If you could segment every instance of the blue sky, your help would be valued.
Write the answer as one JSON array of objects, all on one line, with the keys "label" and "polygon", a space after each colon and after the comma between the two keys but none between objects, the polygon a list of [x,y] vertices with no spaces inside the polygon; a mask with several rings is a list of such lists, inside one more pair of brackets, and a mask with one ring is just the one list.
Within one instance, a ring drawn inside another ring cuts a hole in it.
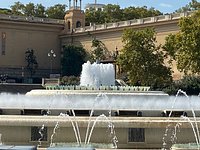
[{"label": "blue sky", "polygon": [[[148,8],[153,7],[159,10],[164,13],[170,13],[179,8],[187,4],[192,0],[108,0],[97,0],[98,3],[105,4],[117,4],[121,6],[121,8],[127,7],[130,6],[147,6]],[[0,8],[11,8],[9,7],[15,3],[13,2],[19,1],[24,4],[31,2],[35,4],[39,4],[40,3],[42,4],[46,7],[52,6],[59,3],[62,4],[68,4],[68,1],[70,0],[0,0],[1,1],[0,6]],[[88,3],[94,3],[94,0],[82,0],[83,6],[84,6]]]}]

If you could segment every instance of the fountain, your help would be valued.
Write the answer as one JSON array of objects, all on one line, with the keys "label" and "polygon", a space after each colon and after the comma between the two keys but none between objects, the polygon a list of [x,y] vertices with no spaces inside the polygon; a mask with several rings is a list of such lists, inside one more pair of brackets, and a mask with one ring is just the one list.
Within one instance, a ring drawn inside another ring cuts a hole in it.
[{"label": "fountain", "polygon": [[92,64],[88,61],[87,63],[83,64],[82,69],[81,77],[80,81],[80,85],[83,86],[87,86],[100,87],[100,85],[109,86],[115,85],[115,75],[114,66],[111,64],[98,64],[96,63]]},{"label": "fountain", "polygon": [[[33,90],[24,95],[18,94],[14,95],[6,93],[0,93],[0,105],[2,117],[0,115],[0,131],[3,143],[10,144],[14,141],[15,143],[26,144],[39,144],[40,147],[45,147],[49,149],[68,149],[74,147],[74,149],[79,149],[109,148],[113,147],[124,148],[162,148],[164,144],[162,140],[166,130],[175,130],[172,135],[172,143],[180,144],[181,143],[193,143],[197,141],[195,137],[192,133],[191,124],[199,125],[200,109],[200,97],[196,96],[187,97],[187,102],[183,100],[186,98],[182,96],[171,96],[161,91],[149,91],[149,87],[127,86],[114,86],[114,67],[110,64],[90,64],[88,61],[83,67],[81,78],[81,84],[77,86],[47,86],[45,90]],[[29,133],[31,128],[40,126],[38,141],[26,141],[33,135]],[[12,139],[13,134],[18,135],[23,131],[25,138],[21,140]],[[191,123],[186,119],[179,118],[183,114],[188,117]],[[43,128],[48,128],[45,133],[41,132]],[[46,133],[47,142],[42,140]],[[165,148],[167,149],[172,146],[168,143]],[[196,137],[199,137],[199,131],[197,129]],[[102,74],[108,73],[106,79]],[[193,118],[194,111],[197,119]],[[181,132],[176,132],[181,128]],[[46,111],[45,115],[42,114]],[[170,118],[166,116],[171,116]]]},{"label": "fountain", "polygon": [[[171,141],[172,145],[171,149],[175,150],[178,149],[182,150],[187,149],[197,149],[199,150],[200,146],[199,144],[200,142],[200,136],[199,129],[195,112],[193,108],[193,106],[191,106],[191,102],[188,95],[184,91],[180,90],[178,90],[178,91],[175,98],[172,106],[172,110],[170,112],[168,116],[168,121],[172,115],[173,109],[176,103],[177,99],[177,96],[178,98],[179,94],[183,94],[186,97],[190,107],[192,114],[193,120],[195,121],[191,121],[191,120],[188,116],[187,118],[187,113],[182,114],[180,118],[180,122],[179,120],[174,127],[174,131],[172,131]],[[182,127],[181,119],[183,119],[187,121],[191,126],[192,130],[194,134],[195,139],[195,143],[183,144],[176,144],[177,136],[177,131],[181,132],[180,131],[181,125]],[[166,147],[167,144],[165,140],[168,135],[168,131],[170,126],[170,124],[168,124],[165,131],[163,138],[163,150],[164,150],[168,149]]]}]

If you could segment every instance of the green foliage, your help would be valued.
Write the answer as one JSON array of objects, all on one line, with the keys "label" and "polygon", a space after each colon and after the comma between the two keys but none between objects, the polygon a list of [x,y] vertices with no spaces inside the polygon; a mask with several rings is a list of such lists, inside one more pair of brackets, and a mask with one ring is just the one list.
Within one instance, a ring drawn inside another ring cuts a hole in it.
[{"label": "green foliage", "polygon": [[61,85],[79,85],[80,83],[80,78],[79,77],[71,76],[65,76],[61,78]]},{"label": "green foliage", "polygon": [[189,17],[182,18],[179,23],[180,30],[177,34],[171,35],[170,35],[166,38],[166,42],[164,46],[163,47],[169,56],[171,60],[175,60],[176,61],[177,69],[182,72],[183,72],[187,75],[188,74],[199,74],[200,72],[200,11],[197,11],[196,13]]},{"label": "green foliage", "polygon": [[97,24],[101,24],[105,23],[105,13],[103,11],[99,10],[96,11],[95,9],[91,8],[90,10],[86,10],[85,13],[86,19],[85,17],[86,26],[89,26],[91,22],[91,24],[95,24],[93,23]]},{"label": "green foliage", "polygon": [[32,49],[27,49],[25,53],[25,59],[27,63],[26,69],[29,71],[31,77],[35,74],[36,70],[38,67],[38,65],[36,57],[34,53],[34,50]]},{"label": "green foliage", "polygon": [[182,7],[175,11],[175,12],[182,13],[180,12],[192,11],[200,9],[200,2],[199,2],[196,0],[192,0],[190,3],[183,7]]},{"label": "green foliage", "polygon": [[142,18],[155,16],[162,15],[162,13],[160,11],[156,10],[152,7],[149,9],[145,6],[141,7],[134,7],[130,6],[130,7],[123,9],[123,20],[127,20],[136,19]]},{"label": "green foliage", "polygon": [[117,22],[122,20],[123,15],[122,11],[123,12],[122,8],[121,10],[119,5],[111,4],[107,4],[109,5],[105,5],[103,10],[105,14],[105,21],[106,23],[111,22]]},{"label": "green foliage", "polygon": [[9,9],[4,9],[0,8],[0,14],[4,14],[9,15],[11,14],[11,10]]},{"label": "green foliage", "polygon": [[[7,11],[1,11],[0,9],[0,13],[7,14],[19,15],[24,16],[40,17],[44,18],[48,17],[49,18],[60,19],[64,19],[65,14],[66,10],[66,5],[58,4],[57,4],[46,9],[42,4],[36,4],[29,2],[29,3],[25,5],[18,1],[19,2],[15,2],[14,5],[11,6],[11,10]],[[10,12],[10,13],[7,12],[11,11]]]},{"label": "green foliage", "polygon": [[11,6],[11,10],[12,14],[17,15],[23,15],[23,10],[24,6],[21,2],[17,1],[19,2],[15,2],[14,5]]},{"label": "green foliage", "polygon": [[[159,15],[163,14],[159,11],[153,8],[149,8],[149,10],[146,6],[140,7],[130,7],[122,9],[119,5],[112,4],[108,4],[101,10],[90,9],[85,12],[86,16],[86,25],[90,25],[90,23],[94,24],[100,24],[128,20],[141,18],[146,17],[150,17]],[[41,17],[45,18],[45,17],[57,19],[64,19],[64,18],[66,11],[66,5],[61,4],[57,4],[48,8],[45,8],[42,4],[38,4],[34,5],[33,3],[29,2],[29,3],[25,5],[18,1],[14,3],[11,7],[11,14],[15,15],[19,15],[37,17]],[[1,11],[0,12],[1,13],[7,14],[9,12]]]},{"label": "green foliage", "polygon": [[30,2],[31,3],[29,3],[25,5],[24,6],[22,9],[23,10],[23,14],[26,16],[34,16],[35,14],[35,8],[34,4]]},{"label": "green foliage", "polygon": [[97,11],[94,9],[87,10],[85,14],[86,14],[86,25],[90,25],[90,23],[94,24],[99,24],[106,23],[115,22],[128,20],[141,18],[162,15],[162,14],[160,11],[156,10],[153,8],[148,9],[146,6],[140,7],[130,7],[122,9],[119,5],[118,5],[109,4],[104,6],[103,10],[97,10]]},{"label": "green foliage", "polygon": [[62,19],[64,19],[64,17],[66,13],[65,14],[66,6],[67,5],[56,4],[58,5],[55,5],[51,7],[47,8],[46,13],[49,18]]},{"label": "green foliage", "polygon": [[36,5],[35,6],[35,12],[34,16],[37,17],[45,18],[46,16],[45,12],[46,14],[45,10],[46,11],[44,6],[42,4],[38,4]]},{"label": "green foliage", "polygon": [[81,72],[82,68],[82,64],[86,62],[87,54],[84,48],[83,47],[79,47],[71,45],[67,46],[66,45],[63,49],[63,54],[62,54],[63,56],[61,60],[62,70],[62,75],[65,76],[79,76]]},{"label": "green foliage", "polygon": [[185,76],[184,78],[178,81],[175,81],[169,86],[162,90],[165,92],[171,95],[176,95],[177,91],[180,89],[185,92],[189,95],[199,95],[200,91],[200,77],[198,76]]},{"label": "green foliage", "polygon": [[91,58],[91,60],[89,61],[93,62],[98,61],[105,60],[105,59],[109,54],[109,53],[104,43],[101,41],[94,38],[92,41],[92,47],[93,49],[90,56]]},{"label": "green foliage", "polygon": [[166,86],[172,80],[171,75],[170,68],[166,67],[164,64],[164,55],[162,51],[160,51],[160,46],[156,46],[156,41],[155,32],[153,29],[147,28],[146,29],[140,30],[127,29],[123,32],[122,39],[124,46],[119,56],[118,57],[118,63],[123,71],[127,74],[129,81],[130,84],[133,85],[139,81],[141,82],[141,85],[152,86],[150,87],[156,88]]}]

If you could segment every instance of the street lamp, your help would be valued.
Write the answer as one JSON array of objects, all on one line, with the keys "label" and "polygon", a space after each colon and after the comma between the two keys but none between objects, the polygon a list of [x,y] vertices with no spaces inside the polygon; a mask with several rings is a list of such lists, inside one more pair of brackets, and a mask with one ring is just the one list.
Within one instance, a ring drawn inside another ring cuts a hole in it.
[{"label": "street lamp", "polygon": [[48,58],[49,56],[50,58],[51,63],[50,61],[51,68],[50,72],[51,71],[50,73],[52,73],[53,60],[56,56],[56,55],[53,49],[52,48],[48,54]]}]

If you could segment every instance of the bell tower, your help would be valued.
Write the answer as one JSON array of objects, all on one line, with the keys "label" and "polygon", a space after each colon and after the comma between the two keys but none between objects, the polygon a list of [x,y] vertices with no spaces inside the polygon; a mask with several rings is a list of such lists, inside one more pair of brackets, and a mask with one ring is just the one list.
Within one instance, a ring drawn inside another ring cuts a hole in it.
[{"label": "bell tower", "polygon": [[[82,7],[82,0],[73,0],[69,0],[69,10],[67,11],[64,20],[65,18],[65,27],[68,32],[73,32],[73,29],[81,27],[84,27],[85,25],[85,16],[84,12],[81,7]],[[73,3],[71,2],[73,1]]]}]

